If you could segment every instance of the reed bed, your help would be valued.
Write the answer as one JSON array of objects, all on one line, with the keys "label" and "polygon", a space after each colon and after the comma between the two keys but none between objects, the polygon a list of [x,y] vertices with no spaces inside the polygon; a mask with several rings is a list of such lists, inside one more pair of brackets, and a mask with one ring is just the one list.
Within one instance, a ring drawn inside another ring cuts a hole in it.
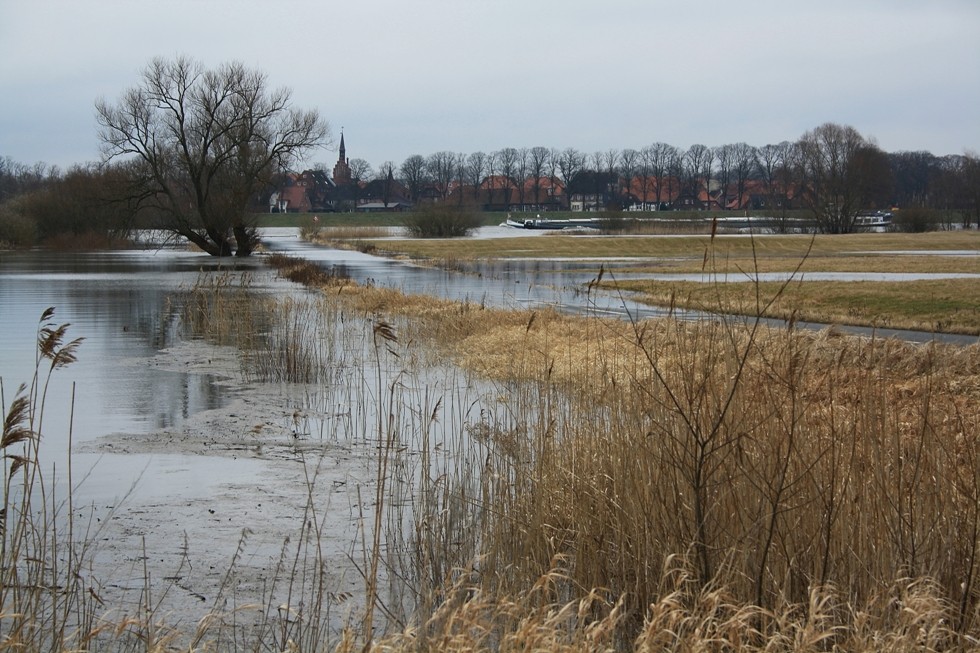
[{"label": "reed bed", "polygon": [[[235,650],[657,651],[734,650],[769,651],[976,650],[980,645],[980,594],[976,565],[980,533],[980,347],[918,346],[887,339],[845,337],[831,330],[770,329],[755,319],[620,321],[564,316],[552,311],[503,311],[329,280],[303,310],[265,313],[276,322],[285,315],[296,324],[281,331],[284,346],[298,351],[312,336],[305,326],[344,323],[361,330],[360,342],[328,340],[318,367],[347,369],[343,383],[354,384],[347,424],[374,450],[374,481],[358,499],[361,528],[354,548],[364,580],[363,607],[339,634],[328,629],[324,615],[334,603],[318,543],[328,528],[310,491],[301,547],[285,555],[276,582],[295,588],[285,614],[234,640],[220,638],[237,613],[211,611],[186,650],[209,650],[233,640]],[[148,636],[148,624],[140,620],[125,645],[162,651],[175,640]],[[222,307],[210,288],[201,287],[208,300],[193,305],[243,326],[242,308]],[[242,347],[264,337],[270,324],[252,317],[253,336],[235,332]],[[448,359],[460,370],[436,378],[427,372]],[[18,610],[4,602],[0,627]],[[226,331],[202,317],[213,334]],[[83,633],[96,632],[99,626],[83,622]],[[355,404],[372,400],[372,412]],[[255,301],[248,311],[267,312]]]},{"label": "reed bed", "polygon": [[[641,323],[572,318],[549,312],[493,311],[477,305],[407,297],[385,289],[346,287],[335,296],[363,311],[401,317],[412,342],[424,344],[498,384],[501,405],[497,414],[473,428],[466,446],[478,448],[484,460],[480,488],[441,486],[443,497],[467,498],[480,522],[465,548],[474,550],[469,591],[492,597],[523,597],[561,560],[565,562],[550,601],[551,614],[596,590],[617,608],[613,639],[616,648],[651,646],[682,650],[705,645],[722,623],[694,628],[698,644],[671,634],[650,635],[672,561],[682,560],[684,600],[710,595],[723,598],[724,616],[747,625],[731,632],[759,650],[778,642],[792,649],[873,650],[883,641],[911,648],[972,648],[978,635],[975,557],[980,523],[980,347],[918,346],[888,339],[844,337],[832,330],[765,329],[758,320],[731,318],[693,322],[671,319]],[[429,535],[429,559],[451,553],[437,544],[453,539]],[[887,612],[913,602],[925,612],[895,619]],[[829,607],[818,623],[810,622],[816,604]]]},{"label": "reed bed", "polygon": [[[324,300],[299,294],[295,295],[273,296],[251,292],[251,278],[246,274],[236,276],[229,273],[202,275],[191,288],[174,296],[171,301],[179,306],[187,336],[204,338],[217,345],[237,347],[241,353],[241,371],[245,381],[313,383],[330,381],[336,368],[337,351],[332,339],[333,329],[324,326],[334,316]],[[298,265],[294,259],[274,254],[268,261],[283,277],[302,284],[323,287],[342,282],[334,275],[319,268]]]},{"label": "reed bed", "polygon": [[[43,311],[38,324],[35,372],[31,380],[19,385],[9,403],[3,383],[0,378],[0,412],[3,416],[0,465],[3,471],[3,495],[0,510],[0,650],[60,650],[66,640],[79,642],[79,647],[84,647],[87,633],[95,629],[99,607],[95,584],[86,568],[99,533],[91,523],[76,523],[70,490],[65,497],[58,494],[55,475],[41,467],[41,444],[46,433],[44,422],[48,384],[55,372],[74,363],[82,339],[69,340],[67,323],[58,325],[54,318],[54,307]],[[72,474],[70,464],[65,472],[71,488]]]}]

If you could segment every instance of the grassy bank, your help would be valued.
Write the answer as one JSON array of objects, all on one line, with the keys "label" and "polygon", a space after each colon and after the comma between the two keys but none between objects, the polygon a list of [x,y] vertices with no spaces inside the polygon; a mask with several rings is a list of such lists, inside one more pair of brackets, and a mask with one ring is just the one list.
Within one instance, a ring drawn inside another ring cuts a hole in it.
[{"label": "grassy bank", "polygon": [[[751,283],[754,273],[795,272],[797,279],[767,311],[773,317],[817,322],[980,335],[980,285],[975,278],[893,282],[807,281],[807,273],[980,273],[980,232],[938,232],[926,234],[858,234],[846,236],[765,236],[751,239],[743,236],[583,237],[556,235],[507,239],[432,241],[385,241],[373,244],[392,254],[457,265],[459,260],[490,258],[562,258],[594,260],[597,272],[605,260],[627,262],[602,281],[602,287],[637,292],[640,302],[718,313],[752,311],[758,298],[768,303],[782,286],[776,283]],[[616,280],[616,274],[702,274],[706,282],[675,280]],[[741,280],[747,283],[709,283],[723,278]],[[943,252],[959,252],[967,255],[947,256]]]},{"label": "grassy bank", "polygon": [[853,265],[859,266],[861,256],[890,255],[894,252],[957,250],[980,252],[980,231],[960,231],[919,234],[855,234],[839,236],[823,235],[769,235],[750,238],[740,235],[718,235],[713,238],[709,234],[690,236],[568,236],[558,232],[524,238],[434,240],[401,240],[386,245],[397,252],[417,258],[438,260],[451,253],[458,258],[657,258],[694,260],[700,265],[709,246],[714,257],[719,260],[784,259],[795,264],[807,253],[814,259],[848,256],[853,258]]},{"label": "grassy bank", "polygon": [[775,318],[822,324],[837,324],[972,335],[980,335],[980,284],[976,278],[963,279],[919,280],[898,282],[858,281],[847,282],[827,281],[794,283],[784,288],[781,283],[707,283],[676,281],[603,281],[602,286],[640,293],[635,299],[654,305],[671,306],[713,313],[751,314],[761,304],[766,306],[766,315]]}]

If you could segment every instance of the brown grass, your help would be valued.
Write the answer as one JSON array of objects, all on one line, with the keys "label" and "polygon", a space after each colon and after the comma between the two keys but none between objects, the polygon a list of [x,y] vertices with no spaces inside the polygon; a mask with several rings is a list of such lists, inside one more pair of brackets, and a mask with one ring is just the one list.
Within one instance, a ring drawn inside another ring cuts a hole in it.
[{"label": "brown grass", "polygon": [[[373,632],[370,616],[331,642],[315,614],[285,634],[244,643],[249,649],[591,651],[733,650],[774,651],[975,650],[980,642],[980,589],[975,562],[980,543],[980,345],[962,348],[845,337],[831,330],[766,329],[754,321],[665,319],[638,323],[564,316],[551,311],[504,311],[327,280],[319,310],[353,312],[366,316],[379,380],[369,392],[385,399],[375,435],[378,449],[375,520],[364,569],[391,564],[404,544],[411,566],[399,577],[415,595],[416,610],[397,628]],[[431,405],[398,393],[404,369],[424,364],[447,358],[482,378],[498,396],[477,417],[449,391]],[[108,626],[86,625],[81,646],[98,630],[121,649],[163,650],[174,642],[150,617]],[[464,415],[465,432],[433,452],[413,438],[445,414]],[[210,631],[206,617],[190,650],[214,650],[225,633]],[[27,605],[19,598],[0,607],[0,636]],[[417,485],[397,491],[409,460],[418,465]],[[387,609],[375,578],[367,578],[379,611]],[[393,382],[382,381],[381,361],[396,366]],[[290,330],[287,341],[306,337]]]},{"label": "brown grass", "polygon": [[546,238],[532,237],[489,239],[454,239],[450,241],[403,240],[386,242],[386,247],[401,254],[419,258],[439,259],[449,253],[459,258],[596,258],[649,257],[688,258],[700,261],[709,248],[719,260],[724,258],[753,259],[753,249],[757,258],[788,258],[796,263],[809,250],[812,257],[865,253],[922,250],[965,250],[980,251],[980,231],[951,231],[920,234],[877,233],[842,235],[768,235],[755,237],[718,235],[674,236],[578,236],[554,235]]},{"label": "brown grass", "polygon": [[[980,348],[918,347],[895,341],[844,338],[836,334],[762,329],[723,320],[684,322],[672,319],[638,324],[566,317],[553,312],[501,311],[330,281],[324,298],[369,316],[412,349],[429,349],[497,383],[508,419],[485,417],[469,433],[483,463],[477,493],[457,472],[431,484],[438,497],[414,497],[416,507],[431,501],[434,511],[425,512],[424,564],[439,567],[460,549],[477,551],[464,574],[447,566],[426,585],[418,585],[420,611],[405,631],[376,640],[380,649],[437,648],[441,650],[520,647],[524,650],[696,650],[708,644],[747,650],[969,649],[979,633],[975,560],[980,526]],[[480,517],[478,529],[466,531],[441,516],[456,502]],[[371,635],[352,632],[338,643],[338,650],[361,648]],[[379,561],[381,519],[375,523],[372,561]],[[384,430],[378,441],[394,443],[395,432]],[[378,506],[387,499],[379,481]],[[381,458],[378,478],[388,478]]]},{"label": "brown grass", "polygon": [[346,283],[347,279],[333,271],[329,271],[314,263],[305,260],[276,253],[271,255],[267,259],[267,264],[277,270],[282,277],[305,286],[322,286]]},{"label": "brown grass", "polygon": [[[833,331],[756,330],[725,320],[686,322],[673,319],[636,324],[565,317],[549,312],[512,312],[404,296],[389,290],[344,288],[336,297],[368,312],[410,317],[412,341],[429,343],[462,365],[498,382],[514,422],[486,424],[479,437],[487,453],[480,502],[484,516],[478,590],[491,597],[523,597],[561,558],[563,583],[549,598],[550,615],[600,587],[608,604],[619,605],[611,636],[618,646],[695,648],[715,638],[761,649],[774,638],[799,651],[835,644],[846,650],[869,650],[882,640],[909,647],[963,645],[962,635],[978,636],[974,558],[980,541],[980,347],[915,346],[897,341],[841,337]],[[683,601],[664,589],[671,562],[683,558]],[[914,612],[892,619],[885,606],[891,601],[915,602]],[[689,635],[647,629],[647,624],[692,623]],[[817,609],[825,611],[818,622],[808,621]]]},{"label": "brown grass", "polygon": [[671,306],[710,313],[753,314],[757,309],[757,300],[761,298],[764,303],[774,300],[766,310],[767,316],[784,320],[914,330],[929,332],[980,335],[980,283],[974,278],[905,281],[897,282],[867,281],[806,281],[804,277],[784,288],[782,284],[771,282],[753,283],[748,281],[711,283],[707,282],[645,280],[620,281],[613,279],[602,282],[602,286],[640,293],[638,300],[654,305]]}]

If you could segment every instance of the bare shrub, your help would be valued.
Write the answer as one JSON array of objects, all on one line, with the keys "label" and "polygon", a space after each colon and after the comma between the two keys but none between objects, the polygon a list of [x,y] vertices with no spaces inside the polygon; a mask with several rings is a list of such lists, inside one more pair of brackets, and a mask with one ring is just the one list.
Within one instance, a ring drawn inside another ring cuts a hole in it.
[{"label": "bare shrub", "polygon": [[411,236],[421,238],[451,238],[468,236],[475,229],[480,226],[480,216],[473,207],[440,202],[441,203],[423,204],[417,205],[413,211],[406,216],[404,225]]}]

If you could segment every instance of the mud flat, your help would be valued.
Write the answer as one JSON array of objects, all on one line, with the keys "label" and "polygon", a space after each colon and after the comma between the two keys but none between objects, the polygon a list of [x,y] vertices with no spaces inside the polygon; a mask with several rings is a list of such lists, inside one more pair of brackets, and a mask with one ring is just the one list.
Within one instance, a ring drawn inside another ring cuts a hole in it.
[{"label": "mud flat", "polygon": [[[368,444],[333,440],[309,432],[310,421],[302,408],[308,389],[300,384],[241,383],[237,350],[189,340],[165,350],[151,360],[133,363],[176,371],[217,375],[230,400],[226,405],[187,416],[178,427],[137,434],[116,433],[79,445],[75,453],[98,458],[94,472],[82,482],[75,503],[76,518],[83,522],[91,511],[91,541],[96,548],[92,571],[100,586],[97,592],[115,621],[129,614],[140,616],[149,604],[157,619],[184,632],[193,632],[202,616],[212,611],[240,624],[259,623],[264,613],[287,610],[293,564],[313,541],[319,547],[327,576],[324,581],[336,603],[337,625],[358,602],[352,599],[365,586],[355,563],[361,552],[352,550],[361,522],[371,514],[371,507],[362,505],[357,496],[374,497],[365,487],[373,484]],[[106,496],[100,476],[136,472],[138,478],[125,496]]]}]

